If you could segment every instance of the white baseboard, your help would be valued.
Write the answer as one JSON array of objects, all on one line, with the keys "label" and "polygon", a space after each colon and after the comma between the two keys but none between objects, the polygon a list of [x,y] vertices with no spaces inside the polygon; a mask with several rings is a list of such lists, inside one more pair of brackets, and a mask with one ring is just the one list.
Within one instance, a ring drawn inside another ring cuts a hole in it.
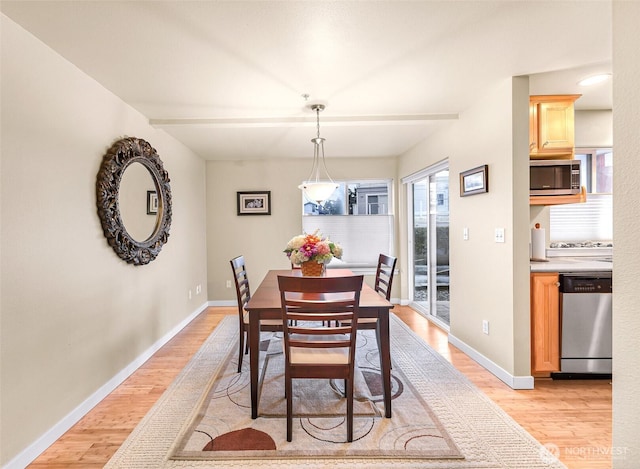
[{"label": "white baseboard", "polygon": [[479,352],[451,334],[448,334],[448,341],[501,380],[502,381],[513,389],[519,389],[523,390],[530,389],[534,389],[534,378],[531,376],[514,376]]},{"label": "white baseboard", "polygon": [[3,467],[3,469],[22,469],[26,467],[90,411],[94,407],[114,390],[152,356],[156,352],[209,306],[205,303],[182,321],[118,373],[61,420],[32,443]]}]

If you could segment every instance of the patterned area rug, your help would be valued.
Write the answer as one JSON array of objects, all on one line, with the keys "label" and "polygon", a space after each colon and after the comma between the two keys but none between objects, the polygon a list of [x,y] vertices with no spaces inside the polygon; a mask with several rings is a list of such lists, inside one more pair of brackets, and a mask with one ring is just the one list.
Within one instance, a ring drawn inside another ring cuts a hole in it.
[{"label": "patterned area rug", "polygon": [[[105,467],[110,468],[238,468],[247,466],[265,468],[302,467],[311,468],[524,468],[528,469],[565,467],[505,413],[396,317],[391,315],[391,341],[393,364],[393,418],[381,418],[377,349],[372,331],[359,332],[359,367],[354,443],[345,443],[344,410],[338,383],[329,384],[327,380],[310,381],[308,386],[294,384],[295,393],[294,408],[296,413],[293,442],[286,443],[281,372],[282,363],[281,345],[277,335],[263,334],[262,386],[259,419],[250,419],[248,392],[248,369],[239,374],[233,369],[237,351],[237,326],[235,317],[226,317]],[[314,395],[315,399],[302,398],[303,394]],[[315,406],[319,396],[324,405]]]},{"label": "patterned area rug", "polygon": [[343,397],[343,380],[293,380],[294,404],[293,442],[286,442],[286,400],[284,396],[284,358],[281,334],[264,332],[261,336],[261,387],[258,419],[251,419],[248,360],[243,360],[243,373],[237,374],[237,355],[234,349],[227,357],[224,369],[215,380],[193,423],[180,438],[172,459],[187,459],[256,458],[349,457],[445,458],[462,456],[450,437],[424,401],[398,367],[392,372],[393,418],[385,419],[378,350],[374,331],[363,331],[358,334],[354,402],[354,442],[346,443],[346,403]]}]

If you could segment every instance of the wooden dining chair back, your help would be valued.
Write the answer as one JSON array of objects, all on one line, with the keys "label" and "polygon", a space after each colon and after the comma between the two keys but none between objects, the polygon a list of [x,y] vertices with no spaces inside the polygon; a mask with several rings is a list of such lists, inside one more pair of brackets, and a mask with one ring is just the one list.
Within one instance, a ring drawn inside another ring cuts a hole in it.
[{"label": "wooden dining chair back", "polygon": [[[249,333],[249,320],[248,313],[245,308],[251,297],[251,291],[245,263],[245,258],[241,255],[230,260],[235,286],[237,298],[239,323],[239,346],[238,373],[242,370],[243,354],[248,353]],[[260,330],[282,330],[282,322],[279,320],[262,320],[260,324]]]},{"label": "wooden dining chair back", "polygon": [[[355,351],[358,311],[363,280],[363,275],[340,277],[304,277],[278,276],[284,329],[285,373],[285,394],[287,402],[287,441],[292,442],[293,402],[292,379],[344,379],[347,411],[347,441],[353,441],[353,396]],[[332,322],[345,322],[349,325],[334,327],[328,326]]]},{"label": "wooden dining chair back", "polygon": [[[389,301],[391,296],[391,291],[397,258],[383,254],[379,254],[379,255],[374,286],[374,290]],[[378,329],[378,322],[377,318],[358,318],[358,330],[375,330],[378,349],[380,350],[381,342]]]},{"label": "wooden dining chair back", "polygon": [[[379,255],[374,286],[374,290],[389,301],[391,296],[391,291],[397,258],[383,254],[379,254]],[[377,329],[377,318],[360,318],[358,321],[358,329]]]},{"label": "wooden dining chair back", "polygon": [[391,296],[391,292],[397,259],[396,257],[389,256],[381,253],[379,256],[375,280],[374,289],[389,301]]}]

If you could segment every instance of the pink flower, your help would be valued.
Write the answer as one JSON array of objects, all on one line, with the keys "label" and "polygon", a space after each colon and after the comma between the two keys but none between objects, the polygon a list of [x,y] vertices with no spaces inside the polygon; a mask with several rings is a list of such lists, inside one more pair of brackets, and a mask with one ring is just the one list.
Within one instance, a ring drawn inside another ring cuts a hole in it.
[{"label": "pink flower", "polygon": [[299,249],[304,252],[306,256],[310,258],[317,253],[317,248],[316,250],[317,245],[311,244],[305,244]]},{"label": "pink flower", "polygon": [[323,242],[318,244],[317,243],[316,248],[317,254],[322,255],[330,254],[331,252],[329,245],[325,242]]}]

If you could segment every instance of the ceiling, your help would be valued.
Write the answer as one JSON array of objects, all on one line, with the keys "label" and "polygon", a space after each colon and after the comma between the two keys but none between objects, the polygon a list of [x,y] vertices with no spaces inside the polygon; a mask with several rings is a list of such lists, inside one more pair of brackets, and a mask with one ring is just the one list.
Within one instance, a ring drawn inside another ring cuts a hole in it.
[{"label": "ceiling", "polygon": [[279,158],[311,158],[316,116],[308,105],[319,102],[327,105],[320,118],[327,157],[386,157],[401,154],[452,121],[486,91],[513,76],[529,75],[531,94],[582,94],[575,109],[612,109],[611,81],[589,88],[577,86],[578,80],[597,72],[611,72],[611,1],[602,1],[278,1],[0,1],[1,11],[149,119],[153,126],[168,132],[206,160],[241,160]]}]

